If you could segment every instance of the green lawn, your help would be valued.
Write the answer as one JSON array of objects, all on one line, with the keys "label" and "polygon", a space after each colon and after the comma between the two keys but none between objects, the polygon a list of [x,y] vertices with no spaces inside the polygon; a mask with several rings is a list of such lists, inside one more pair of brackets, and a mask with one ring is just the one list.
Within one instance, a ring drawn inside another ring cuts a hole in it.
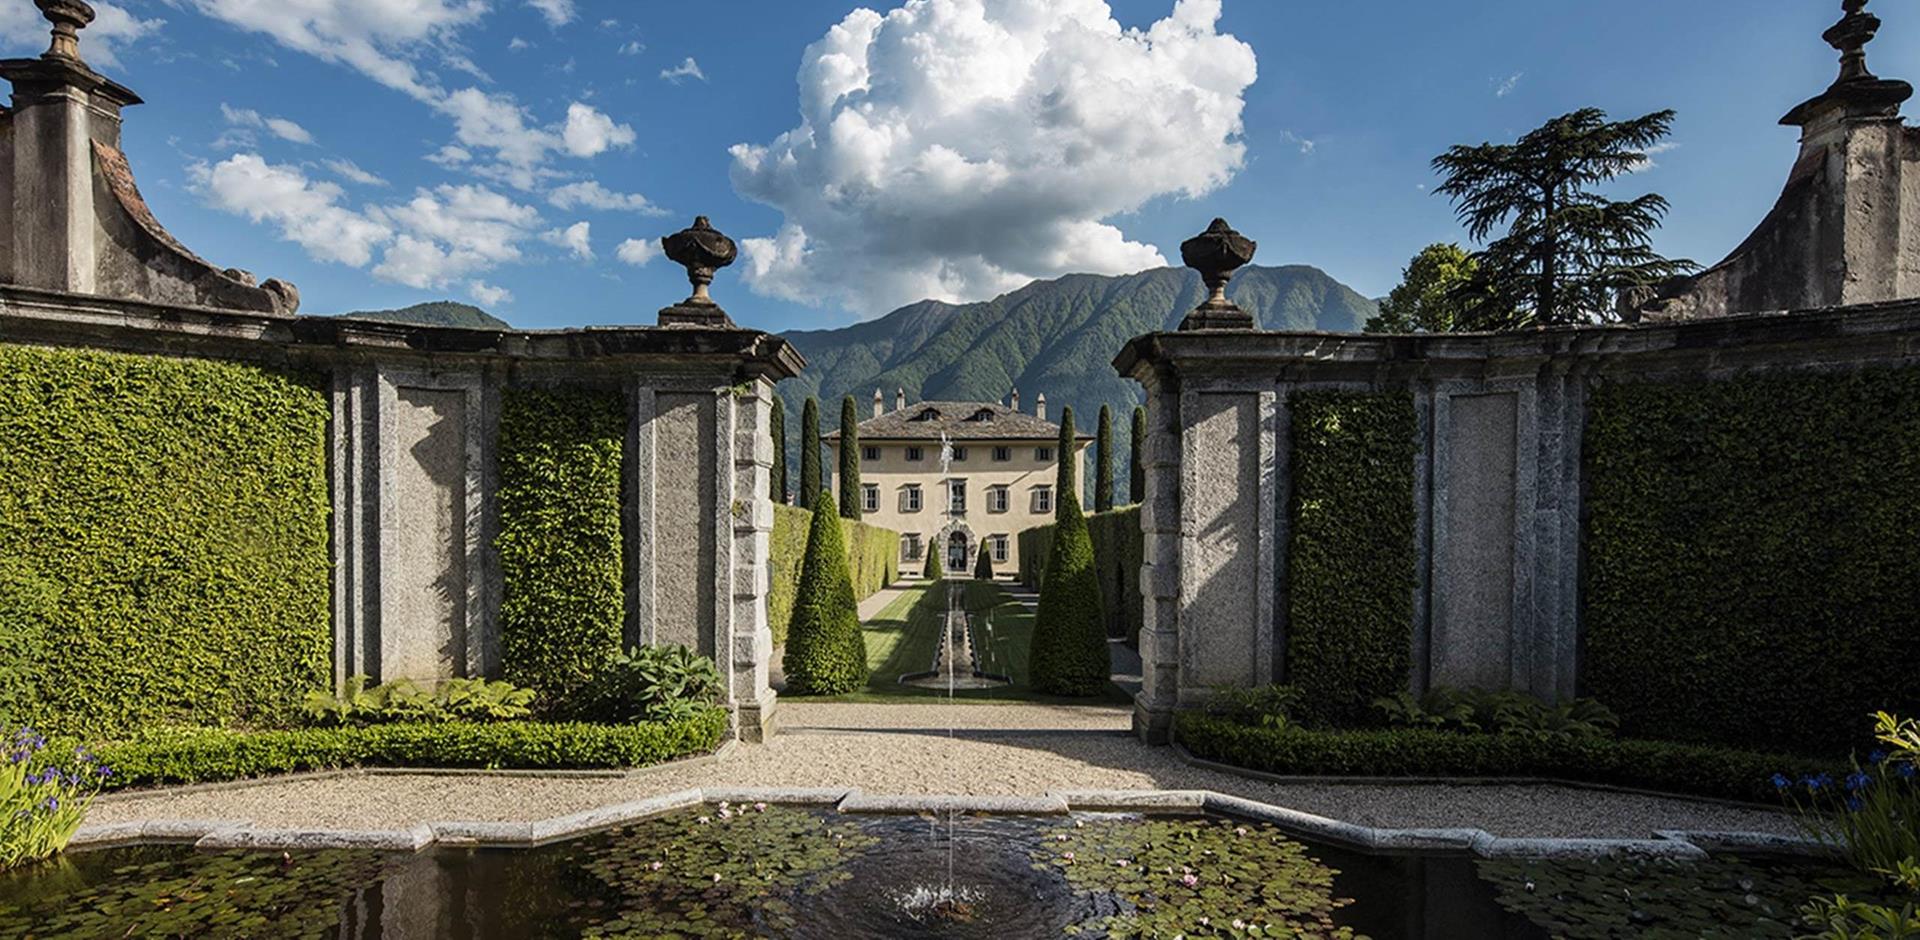
[{"label": "green lawn", "polygon": [[[870,672],[868,687],[858,692],[817,701],[937,703],[949,699],[948,691],[904,686],[897,681],[902,675],[931,670],[945,617],[945,591],[923,583],[911,588],[863,625]],[[1050,702],[1083,704],[1127,701],[1126,695],[1116,687],[1109,686],[1109,695],[1099,699],[1070,699],[1036,694],[1030,689],[1027,656],[1033,621],[1032,613],[998,586],[990,582],[964,581],[966,603],[975,616],[978,667],[984,671],[1011,677],[1012,684],[991,689],[957,690],[950,694],[953,700],[973,702]]]}]

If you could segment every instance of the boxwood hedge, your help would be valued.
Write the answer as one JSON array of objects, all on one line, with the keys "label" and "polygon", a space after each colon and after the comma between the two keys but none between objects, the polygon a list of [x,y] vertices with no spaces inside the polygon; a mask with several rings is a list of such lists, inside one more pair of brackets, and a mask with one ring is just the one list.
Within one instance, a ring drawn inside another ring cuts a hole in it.
[{"label": "boxwood hedge", "polygon": [[499,453],[500,470],[498,551],[503,581],[501,614],[504,677],[515,684],[540,690],[544,703],[560,704],[622,650],[624,615],[621,467],[626,420],[625,403],[617,391],[513,388],[503,396]]},{"label": "boxwood hedge", "polygon": [[[1095,569],[1111,634],[1136,642],[1141,628],[1144,608],[1140,592],[1140,571],[1144,556],[1144,541],[1140,520],[1140,507],[1136,505],[1085,517],[1093,548]],[[1021,531],[1016,537],[1019,548],[1018,576],[1023,584],[1038,590],[1044,580],[1044,571],[1050,556],[1055,525],[1049,525]]]},{"label": "boxwood hedge", "polygon": [[92,750],[113,773],[107,780],[108,789],[221,781],[281,773],[359,767],[481,768],[486,769],[581,769],[638,767],[715,749],[728,728],[725,709],[708,708],[680,721],[623,725],[522,722],[489,723],[423,723],[265,731],[186,729],[151,732],[127,742],[98,746]]},{"label": "boxwood hedge", "polygon": [[330,666],[329,579],[328,398],[319,377],[220,361],[0,345],[0,559],[0,594],[13,597],[0,611],[0,650],[9,689],[30,689],[32,707],[14,716],[50,729],[111,736],[156,722],[271,723],[285,718],[302,693],[325,683]]},{"label": "boxwood hedge", "polygon": [[1416,585],[1413,474],[1417,450],[1415,412],[1410,394],[1303,391],[1292,395],[1291,538],[1287,553],[1287,680],[1304,690],[1307,709],[1322,721],[1345,724],[1367,716],[1371,701],[1407,687],[1411,664],[1413,592]]},{"label": "boxwood hedge", "polygon": [[1389,777],[1543,778],[1657,790],[1671,793],[1778,804],[1781,798],[1769,779],[1778,772],[1791,777],[1833,769],[1808,759],[1673,742],[1603,738],[1540,741],[1523,735],[1469,734],[1420,729],[1329,731],[1254,727],[1196,711],[1176,715],[1176,738],[1196,757],[1250,769],[1290,776]]},{"label": "boxwood hedge", "polygon": [[1621,715],[1623,734],[1828,753],[1858,742],[1852,734],[1875,709],[1920,712],[1920,438],[1920,369],[1882,369],[1847,373],[1784,373],[1688,384],[1616,384],[1595,390],[1585,436],[1587,528],[1582,694],[1600,698]]}]

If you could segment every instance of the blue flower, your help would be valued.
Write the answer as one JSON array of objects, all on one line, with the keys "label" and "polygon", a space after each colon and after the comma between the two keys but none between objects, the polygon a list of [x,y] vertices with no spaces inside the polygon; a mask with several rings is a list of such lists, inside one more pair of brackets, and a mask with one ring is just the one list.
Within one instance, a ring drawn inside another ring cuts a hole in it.
[{"label": "blue flower", "polygon": [[1865,773],[1857,770],[1848,775],[1845,782],[1848,791],[1857,791],[1871,784],[1873,778]]},{"label": "blue flower", "polygon": [[1791,786],[1792,782],[1789,778],[1780,773],[1775,773],[1770,779],[1771,784],[1778,790],[1784,790]]},{"label": "blue flower", "polygon": [[56,797],[49,797],[44,804],[49,811],[58,811],[60,804],[60,800]]},{"label": "blue flower", "polygon": [[1910,779],[1915,776],[1916,770],[1914,763],[1910,761],[1904,761],[1894,765],[1894,770],[1896,774],[1904,779]]},{"label": "blue flower", "polygon": [[1802,784],[1811,792],[1817,792],[1833,784],[1833,779],[1829,773],[1822,772],[1816,776],[1807,776],[1802,778]]},{"label": "blue flower", "polygon": [[1868,755],[1868,763],[1871,765],[1877,765],[1886,759],[1888,755],[1886,751],[1877,748]]},{"label": "blue flower", "polygon": [[1846,807],[1851,812],[1858,812],[1864,808],[1864,802],[1857,796],[1849,796],[1846,801]]}]

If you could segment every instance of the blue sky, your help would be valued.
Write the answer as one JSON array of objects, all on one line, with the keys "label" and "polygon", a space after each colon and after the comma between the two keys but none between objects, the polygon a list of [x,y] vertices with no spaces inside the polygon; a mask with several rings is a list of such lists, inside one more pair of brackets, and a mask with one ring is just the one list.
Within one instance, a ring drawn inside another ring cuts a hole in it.
[{"label": "blue sky", "polygon": [[[190,247],[219,264],[295,281],[311,314],[449,298],[478,302],[524,328],[643,322],[687,292],[683,273],[645,247],[700,214],[755,250],[720,277],[714,293],[741,323],[776,330],[844,325],[924,295],[977,300],[1036,275],[1146,267],[1220,214],[1261,243],[1260,263],[1312,263],[1370,296],[1384,294],[1421,245],[1461,237],[1426,163],[1449,144],[1511,138],[1556,114],[1591,104],[1623,117],[1669,106],[1680,112],[1670,148],[1620,189],[1662,191],[1675,207],[1657,247],[1709,264],[1726,254],[1766,212],[1792,162],[1796,136],[1776,119],[1830,82],[1838,67],[1818,34],[1839,17],[1839,4],[1804,0],[1430,3],[1162,0],[916,0],[860,14],[849,0],[745,0],[696,4],[570,0],[121,0],[82,39],[90,61],[149,100],[129,113],[124,144],[155,214]],[[1881,75],[1920,79],[1920,9],[1882,1],[1874,10],[1888,22],[1869,59]],[[45,46],[29,0],[0,0],[0,34],[17,54]],[[1139,35],[1101,29],[1107,15]]]}]

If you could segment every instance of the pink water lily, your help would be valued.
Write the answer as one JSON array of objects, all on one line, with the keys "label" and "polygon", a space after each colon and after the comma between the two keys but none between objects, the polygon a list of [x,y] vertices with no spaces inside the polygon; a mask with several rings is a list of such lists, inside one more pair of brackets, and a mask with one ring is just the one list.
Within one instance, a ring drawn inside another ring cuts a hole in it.
[{"label": "pink water lily", "polygon": [[1190,873],[1182,876],[1180,880],[1183,885],[1189,888],[1197,887],[1199,880],[1197,876]]}]

